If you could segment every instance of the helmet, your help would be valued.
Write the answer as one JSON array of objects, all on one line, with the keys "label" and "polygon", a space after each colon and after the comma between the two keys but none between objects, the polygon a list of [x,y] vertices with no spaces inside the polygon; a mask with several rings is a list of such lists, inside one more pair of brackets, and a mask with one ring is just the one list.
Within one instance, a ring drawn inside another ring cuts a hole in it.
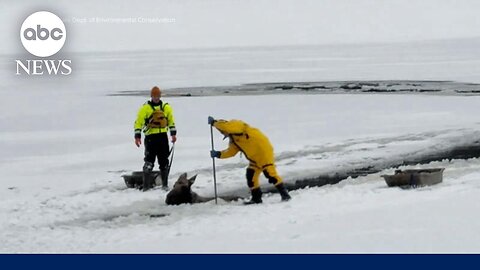
[{"label": "helmet", "polygon": [[156,97],[160,98],[161,96],[161,91],[159,87],[155,86],[151,89],[151,97]]}]

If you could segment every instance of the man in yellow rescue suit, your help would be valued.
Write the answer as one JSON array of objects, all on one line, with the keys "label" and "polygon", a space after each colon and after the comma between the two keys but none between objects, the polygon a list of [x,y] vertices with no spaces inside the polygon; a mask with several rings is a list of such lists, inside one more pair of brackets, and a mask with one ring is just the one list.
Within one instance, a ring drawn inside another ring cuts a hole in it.
[{"label": "man in yellow rescue suit", "polygon": [[134,124],[135,142],[136,146],[140,148],[141,142],[142,129],[145,135],[144,144],[145,142],[145,153],[143,171],[143,185],[142,189],[145,191],[153,187],[156,182],[151,173],[153,169],[156,157],[159,164],[163,188],[168,190],[168,176],[169,170],[168,166],[169,162],[169,145],[167,133],[169,129],[172,143],[176,141],[176,131],[172,107],[167,103],[162,102],[161,97],[161,90],[156,86],[151,89],[151,100],[144,103],[138,112],[136,120]]},{"label": "man in yellow rescue suit", "polygon": [[229,137],[230,140],[228,149],[221,151],[211,150],[211,157],[223,159],[232,157],[238,153],[239,151],[243,153],[250,163],[246,171],[247,183],[251,191],[252,198],[247,204],[262,203],[262,192],[260,188],[260,184],[259,177],[262,172],[271,184],[274,184],[281,196],[282,201],[287,201],[291,199],[289,194],[283,183],[282,179],[277,173],[274,162],[274,154],[273,147],[268,139],[259,129],[255,128],[240,120],[216,120],[209,116],[208,121],[210,125],[212,125],[224,135]]}]

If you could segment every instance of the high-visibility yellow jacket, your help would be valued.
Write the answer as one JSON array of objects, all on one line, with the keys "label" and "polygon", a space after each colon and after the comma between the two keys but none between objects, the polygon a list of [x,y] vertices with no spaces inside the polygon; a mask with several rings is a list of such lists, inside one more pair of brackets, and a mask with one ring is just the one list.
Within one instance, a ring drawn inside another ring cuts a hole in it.
[{"label": "high-visibility yellow jacket", "polygon": [[[142,105],[138,112],[136,120],[134,124],[135,137],[140,137],[142,130],[146,136],[160,133],[164,133],[170,130],[170,135],[176,135],[176,131],[172,107],[167,103],[163,103],[161,100],[159,104],[153,104],[151,100]],[[167,127],[163,128],[148,128],[147,125],[154,111],[155,110],[162,110],[167,120]]]},{"label": "high-visibility yellow jacket", "polygon": [[232,120],[228,121],[222,120],[216,120],[213,125],[216,128],[224,135],[229,136],[230,140],[229,147],[221,153],[220,159],[228,158],[236,155],[239,151],[243,152],[252,165],[261,168],[274,164],[274,150],[268,138],[258,129],[250,126],[246,123],[240,120]]}]

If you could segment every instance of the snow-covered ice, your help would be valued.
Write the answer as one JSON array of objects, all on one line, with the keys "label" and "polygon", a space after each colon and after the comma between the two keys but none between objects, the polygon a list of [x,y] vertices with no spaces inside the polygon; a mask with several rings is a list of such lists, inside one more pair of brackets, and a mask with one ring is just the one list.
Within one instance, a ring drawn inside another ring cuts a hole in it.
[{"label": "snow-covered ice", "polygon": [[[478,228],[480,163],[478,159],[444,161],[407,167],[445,167],[444,182],[436,186],[407,190],[387,187],[380,175],[394,172],[392,168],[330,186],[312,187],[291,192],[292,201],[281,204],[278,194],[266,194],[263,205],[243,206],[241,202],[171,206],[164,205],[165,192],[160,190],[145,192],[125,188],[121,174],[143,167],[143,150],[134,147],[132,126],[138,108],[147,98],[140,96],[106,96],[124,90],[145,90],[155,84],[165,88],[271,82],[346,80],[455,80],[480,83],[478,39],[470,40],[391,45],[302,47],[164,51],[73,55],[74,73],[70,78],[38,78],[14,77],[13,56],[1,55],[0,78],[1,111],[0,118],[0,252],[241,252],[294,252],[311,253],[334,252],[480,252]],[[165,97],[173,106],[179,132],[171,178],[171,182],[184,172],[199,174],[193,189],[201,195],[213,195],[208,116],[242,119],[266,132],[275,148],[279,173],[288,181],[373,165],[387,167],[405,158],[424,155],[457,146],[479,143],[480,137],[480,96],[389,94],[351,94],[317,95],[286,94],[280,95],[182,97]],[[219,194],[235,191],[247,191],[245,177],[246,160],[239,155],[228,160],[216,161]],[[226,147],[227,143],[217,131],[214,140],[218,149]],[[149,214],[165,214],[165,217],[150,218]]]},{"label": "snow-covered ice", "polygon": [[[37,102],[35,111],[18,111],[15,116],[3,115],[2,122],[22,121],[17,130],[2,130],[1,226],[0,235],[2,252],[478,252],[480,247],[477,233],[479,204],[477,200],[480,191],[478,182],[480,163],[477,159],[438,162],[424,166],[446,166],[444,182],[437,186],[410,190],[387,188],[380,174],[394,172],[392,169],[364,177],[344,181],[337,185],[292,191],[292,202],[280,203],[278,194],[266,195],[264,205],[244,206],[239,202],[229,203],[168,206],[164,204],[165,191],[157,190],[144,193],[124,187],[120,174],[141,168],[143,151],[133,145],[131,126],[137,109],[146,98],[140,97],[84,97],[90,108],[100,107],[100,111]],[[211,168],[209,130],[205,116],[242,119],[262,129],[270,138],[276,150],[279,171],[286,180],[321,174],[327,171],[337,171],[359,164],[367,165],[374,160],[392,160],[399,156],[432,151],[439,145],[474,141],[480,139],[479,97],[406,95],[262,95],[264,96],[174,98],[166,99],[174,107],[179,134],[172,174],[174,180],[181,172],[199,173],[194,189],[201,195],[211,195],[213,191]],[[246,188],[244,176],[245,159],[238,156],[231,159],[217,161],[218,192]],[[225,147],[226,142],[217,131],[214,139],[218,149]],[[45,122],[41,112],[51,113],[53,109],[58,117]],[[150,218],[148,214],[168,214],[159,218]],[[75,97],[76,102],[82,102],[82,97]]]}]

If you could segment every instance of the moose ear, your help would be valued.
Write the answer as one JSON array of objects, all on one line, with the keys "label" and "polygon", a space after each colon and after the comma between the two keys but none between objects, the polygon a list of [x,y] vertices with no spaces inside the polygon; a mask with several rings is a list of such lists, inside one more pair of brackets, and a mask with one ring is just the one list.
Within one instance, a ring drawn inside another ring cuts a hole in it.
[{"label": "moose ear", "polygon": [[187,173],[186,172],[182,174],[179,176],[179,179],[187,179]]},{"label": "moose ear", "polygon": [[189,184],[190,186],[194,184],[192,183],[194,183],[197,176],[198,175],[195,175],[188,180],[189,182]]}]

